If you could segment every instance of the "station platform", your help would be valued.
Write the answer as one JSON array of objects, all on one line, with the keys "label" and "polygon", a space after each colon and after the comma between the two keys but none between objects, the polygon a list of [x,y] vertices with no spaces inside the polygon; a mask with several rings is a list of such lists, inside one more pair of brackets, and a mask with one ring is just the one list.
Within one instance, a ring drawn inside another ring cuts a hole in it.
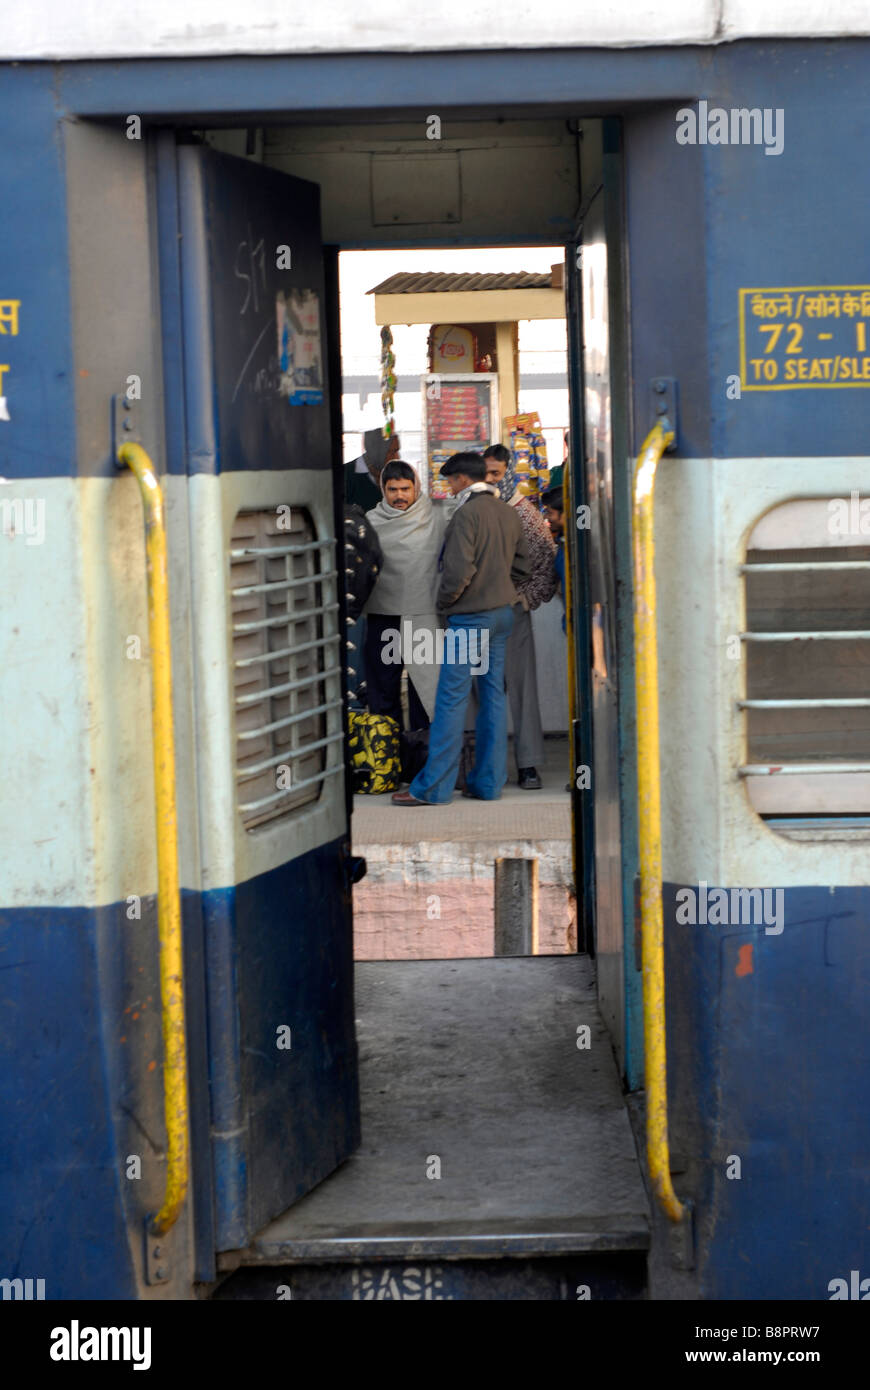
[{"label": "station platform", "polygon": [[406,809],[391,805],[390,794],[355,797],[351,825],[353,852],[367,859],[367,875],[354,889],[354,951],[357,960],[478,958],[494,954],[494,867],[497,859],[536,859],[540,954],[573,953],[576,949],[576,903],[572,871],[570,794],[565,790],[569,775],[569,747],[567,737],[545,738],[545,762],[538,768],[543,785],[540,790],[521,790],[516,784],[514,767],[500,801],[480,802],[455,793],[451,804]]},{"label": "station platform", "polygon": [[[576,1297],[575,1287],[588,1289],[587,1297],[642,1297],[650,1226],[647,1199],[610,1041],[598,1010],[590,961],[576,957],[367,963],[355,967],[361,1076],[362,1146],[339,1170],[261,1232],[248,1250],[225,1257],[224,1268],[246,1265],[218,1291],[217,1297],[274,1297],[275,1278],[293,1288],[293,1297]],[[589,1026],[589,1048],[577,1048],[578,1028]]]}]

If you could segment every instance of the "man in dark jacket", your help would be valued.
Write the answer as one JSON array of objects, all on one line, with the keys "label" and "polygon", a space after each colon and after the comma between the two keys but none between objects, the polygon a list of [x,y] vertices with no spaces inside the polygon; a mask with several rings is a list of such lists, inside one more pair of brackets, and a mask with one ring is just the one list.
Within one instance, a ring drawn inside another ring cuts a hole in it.
[{"label": "man in dark jacket", "polygon": [[365,513],[377,506],[381,500],[380,476],[385,464],[399,457],[399,437],[395,434],[385,439],[380,427],[364,432],[364,454],[345,465],[345,503],[361,506]]},{"label": "man in dark jacket", "polygon": [[517,585],[521,601],[514,609],[514,625],[506,647],[506,685],[514,731],[514,744],[519,786],[524,789],[541,789],[542,783],[536,767],[544,755],[543,731],[538,696],[535,643],[531,613],[554,596],[557,586],[553,560],[555,551],[552,535],[538,508],[530,498],[523,496],[517,482],[510,452],[501,444],[493,444],[483,452],[487,466],[487,482],[497,487],[502,500],[515,509],[522,523],[530,558],[531,578]]},{"label": "man in dark jacket", "polygon": [[365,637],[365,624],[362,613],[383,565],[383,555],[377,533],[358,504],[346,504],[344,510],[344,543],[347,611],[348,693],[350,707],[365,708],[367,694],[363,659],[363,644]]},{"label": "man in dark jacket", "polygon": [[[554,566],[564,606],[566,602],[564,532],[564,511],[563,488],[559,486],[550,488],[541,495],[544,506],[544,517],[556,543],[556,550],[554,558]],[[564,613],[562,622],[563,632],[567,627]]]},{"label": "man in dark jacket", "polygon": [[513,623],[513,605],[519,601],[516,585],[529,577],[530,563],[523,528],[515,510],[502,504],[497,490],[485,483],[486,463],[476,452],[453,455],[441,469],[458,503],[445,535],[437,609],[447,623],[439,659],[441,665],[427,761],[406,792],[393,794],[393,803],[404,806],[447,803],[452,799],[462,749],[465,711],[473,678],[477,677],[480,705],[476,726],[475,763],[466,781],[465,795],[487,800],[500,798],[507,776],[507,703],[504,686],[505,645]]}]

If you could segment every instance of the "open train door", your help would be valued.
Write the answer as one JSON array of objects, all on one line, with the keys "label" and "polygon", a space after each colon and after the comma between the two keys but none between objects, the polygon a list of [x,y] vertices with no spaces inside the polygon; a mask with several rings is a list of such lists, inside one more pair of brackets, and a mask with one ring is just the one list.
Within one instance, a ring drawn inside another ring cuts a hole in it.
[{"label": "open train door", "polygon": [[627,452],[626,347],[622,268],[621,153],[618,121],[587,122],[584,144],[589,189],[574,239],[566,249],[569,368],[572,386],[572,476],[575,526],[565,526],[573,564],[578,700],[574,729],[576,762],[592,766],[592,792],[574,791],[578,839],[581,846],[583,923],[586,944],[595,954],[600,1006],[622,1070],[631,1073],[629,1053],[633,1040],[630,1035],[635,971],[633,958],[626,963],[623,781],[632,793],[633,763],[621,737],[620,708],[625,705],[631,646],[630,598],[625,595],[630,536],[627,502],[630,484],[625,475]]},{"label": "open train door", "polygon": [[343,738],[341,578],[335,539],[340,509],[334,482],[327,356],[327,297],[317,186],[198,145],[181,145],[166,131],[156,146],[168,471],[183,474],[189,518],[189,612],[209,1076],[191,1074],[191,1089],[209,1087],[210,1142],[203,1147],[211,1171],[193,1177],[213,1190],[214,1250],[236,1249],[330,1173],[359,1143],[359,1096],[353,1008],[353,962]]}]

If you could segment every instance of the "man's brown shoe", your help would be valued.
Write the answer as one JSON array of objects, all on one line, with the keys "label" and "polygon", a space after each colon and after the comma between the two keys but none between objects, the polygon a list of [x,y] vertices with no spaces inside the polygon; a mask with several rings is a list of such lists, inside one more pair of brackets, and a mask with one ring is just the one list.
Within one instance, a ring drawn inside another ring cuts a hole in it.
[{"label": "man's brown shoe", "polygon": [[399,791],[394,793],[391,798],[392,804],[406,807],[430,805],[430,803],[413,797],[408,791],[403,792]]}]

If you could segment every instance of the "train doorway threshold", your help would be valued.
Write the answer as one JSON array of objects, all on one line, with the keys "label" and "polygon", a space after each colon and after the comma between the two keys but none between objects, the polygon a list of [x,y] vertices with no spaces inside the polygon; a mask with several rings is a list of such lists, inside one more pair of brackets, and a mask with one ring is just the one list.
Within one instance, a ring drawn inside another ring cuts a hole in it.
[{"label": "train doorway threshold", "polygon": [[372,962],[356,964],[356,1007],[361,1071],[362,1147],[324,1182],[260,1232],[248,1250],[219,1256],[222,1271],[237,1270],[213,1293],[215,1298],[410,1299],[563,1299],[644,1297],[650,1225],[647,1198],[611,1044],[596,1001],[593,964],[583,956]]}]

